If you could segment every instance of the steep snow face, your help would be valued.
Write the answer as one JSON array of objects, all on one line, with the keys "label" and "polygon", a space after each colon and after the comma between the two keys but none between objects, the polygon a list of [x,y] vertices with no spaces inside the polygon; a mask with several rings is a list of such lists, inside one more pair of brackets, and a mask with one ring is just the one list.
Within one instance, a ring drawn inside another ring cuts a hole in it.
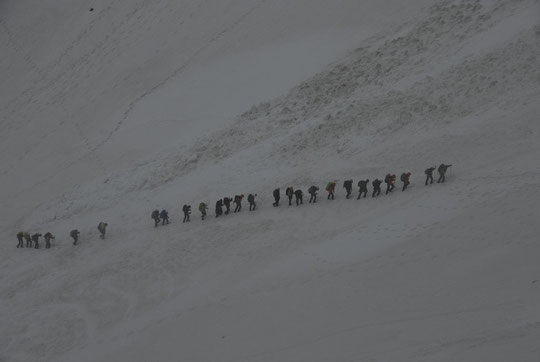
[{"label": "steep snow face", "polygon": [[[2,141],[9,146],[16,127],[37,127],[31,120],[53,98],[59,108],[75,109],[74,102],[84,102],[77,90],[96,91],[114,83],[116,91],[103,95],[97,91],[96,123],[81,123],[92,118],[62,123],[74,131],[51,128],[51,137],[81,135],[87,149],[80,152],[75,141],[66,155],[49,161],[52,145],[33,148],[17,163],[7,160],[2,182],[27,175],[22,166],[39,164],[60,175],[74,174],[74,179],[26,179],[2,192],[3,215],[13,208],[15,215],[5,218],[7,242],[2,245],[0,360],[165,360],[213,361],[459,360],[536,361],[540,336],[540,276],[537,262],[540,209],[534,197],[540,192],[540,6],[536,1],[439,1],[417,14],[417,18],[403,21],[427,2],[399,5],[400,16],[379,18],[399,2],[181,2],[187,8],[178,10],[172,2],[140,2],[132,6],[119,2],[100,10],[93,25],[81,26],[81,39],[98,27],[110,42],[96,47],[86,65],[102,64],[138,37],[151,51],[157,41],[171,41],[160,59],[146,62],[128,52],[121,66],[112,61],[102,80],[89,79],[87,85],[50,99],[34,90],[7,93],[12,99],[3,110]],[[347,201],[340,187],[343,178],[382,178],[388,172],[412,171],[413,187],[386,196]],[[189,203],[195,208],[201,200],[211,204],[219,198],[248,192],[258,193],[258,211],[179,223],[181,204]],[[323,189],[328,180],[339,180],[337,200],[271,208],[271,190],[289,185],[306,190],[312,183]],[[49,252],[15,249],[13,226],[57,233],[56,245]],[[452,164],[447,183],[424,186],[423,169],[440,161]],[[173,224],[153,229],[149,212],[158,206],[171,210]],[[66,231],[78,227],[82,232],[81,245],[72,248]],[[109,238],[98,240],[96,227],[100,220],[110,222]],[[178,34],[190,55],[174,49],[174,41],[158,34]],[[366,14],[365,32],[352,37],[358,14]],[[173,32],[172,18],[184,19],[189,35]],[[99,26],[114,13],[118,31]],[[35,100],[28,108],[14,107],[28,96]],[[21,110],[21,125],[8,119]],[[57,183],[46,198],[36,194]],[[310,41],[325,38],[324,47],[314,47]],[[16,52],[13,31],[8,38],[11,51]],[[266,77],[258,73],[255,63],[265,66]],[[336,55],[354,44],[354,49],[337,59]],[[72,68],[58,65],[64,78]],[[320,62],[312,60],[315,49],[321,51]],[[257,80],[270,84],[268,89],[256,85]],[[121,82],[114,71],[126,72]],[[230,93],[216,102],[216,94]],[[192,8],[192,17],[180,15]]]},{"label": "steep snow face", "polygon": [[[58,198],[71,189],[115,170],[128,168],[143,160],[154,160],[163,148],[173,145],[189,145],[207,132],[228,126],[235,117],[253,104],[281,94],[354,47],[363,39],[416,13],[429,0],[418,0],[406,6],[399,0],[341,1],[337,3],[320,0],[276,1],[233,0],[101,1],[92,3],[77,1],[35,1],[31,4],[5,0],[1,5],[0,42],[2,46],[0,104],[0,161],[2,165],[1,182],[12,186],[1,191],[3,225],[23,227],[23,219],[19,218],[37,205]],[[395,10],[390,16],[387,8]]]}]

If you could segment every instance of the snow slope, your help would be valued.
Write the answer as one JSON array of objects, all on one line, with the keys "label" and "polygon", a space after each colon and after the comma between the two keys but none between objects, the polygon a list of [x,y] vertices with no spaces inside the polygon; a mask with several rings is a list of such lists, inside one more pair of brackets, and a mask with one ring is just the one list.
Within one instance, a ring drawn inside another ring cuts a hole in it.
[{"label": "snow slope", "polygon": [[[535,1],[455,1],[411,2],[251,2],[245,1],[102,3],[91,16],[83,2],[50,6],[50,22],[42,21],[44,6],[20,22],[15,16],[22,6],[10,1],[2,5],[2,47],[12,55],[2,59],[2,185],[2,193],[1,334],[0,360],[319,361],[395,360],[414,361],[537,361],[540,332],[540,278],[537,258],[540,209],[535,197],[540,191],[538,99],[540,95],[540,5]],[[340,187],[336,201],[321,200],[315,205],[271,207],[271,190],[290,185],[303,189],[335,179],[378,177],[410,170],[413,174],[412,189],[373,199],[346,200]],[[199,221],[195,211],[190,224],[178,222],[182,203],[214,202],[220,197],[255,191],[260,197],[258,211]],[[17,229],[52,231],[59,237],[51,251],[14,249]],[[447,183],[423,186],[423,169],[441,162],[453,163]],[[149,211],[164,206],[172,212],[173,224],[152,229]],[[38,25],[55,40],[43,47],[27,30]],[[106,241],[98,240],[95,228],[99,220],[107,220],[111,226]],[[82,244],[72,248],[66,233],[75,226],[82,231]]]},{"label": "snow slope", "polygon": [[[206,132],[228,126],[235,117],[253,104],[278,95],[339,57],[364,38],[416,12],[427,0],[418,0],[414,6],[406,6],[395,0],[386,0],[383,5],[373,0],[361,4],[352,0],[341,1],[337,4],[321,0],[281,1],[222,0],[202,1],[100,1],[91,5],[96,10],[89,12],[89,2],[77,1],[36,1],[30,2],[4,1],[1,6],[2,84],[0,97],[1,117],[1,182],[12,186],[1,191],[2,208],[11,211],[3,214],[8,226],[15,222],[21,226],[22,220],[13,220],[12,216],[25,214],[36,205],[58,199],[66,191],[96,177],[103,176],[114,170],[127,168],[142,159],[154,160],[159,151],[172,145],[188,145]],[[387,7],[400,12],[388,17]]]}]

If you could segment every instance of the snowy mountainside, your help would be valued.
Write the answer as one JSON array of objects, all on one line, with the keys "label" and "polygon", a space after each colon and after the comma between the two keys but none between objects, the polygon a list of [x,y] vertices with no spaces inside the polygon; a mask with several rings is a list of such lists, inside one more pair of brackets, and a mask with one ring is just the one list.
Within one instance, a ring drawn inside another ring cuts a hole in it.
[{"label": "snowy mountainside", "polygon": [[[344,60],[290,91],[287,95],[254,107],[240,116],[233,126],[198,140],[192,148],[185,145],[158,160],[99,179],[86,190],[77,189],[65,199],[71,205],[79,201],[86,206],[89,199],[103,207],[108,207],[107,198],[116,203],[114,195],[152,189],[168,182],[176,183],[177,188],[187,183],[178,176],[185,176],[200,166],[240,154],[246,164],[237,177],[220,171],[220,177],[234,177],[233,186],[258,170],[262,162],[267,167],[286,167],[292,171],[280,173],[287,177],[279,182],[286,182],[295,168],[299,171],[294,177],[304,174],[307,182],[314,177],[318,180],[334,170],[325,167],[320,174],[307,175],[321,159],[334,158],[338,166],[341,160],[356,161],[361,169],[399,166],[412,155],[410,139],[405,143],[399,141],[400,132],[408,134],[414,131],[420,139],[415,146],[432,150],[420,161],[429,163],[433,156],[464,158],[469,149],[451,150],[451,142],[434,138],[432,134],[449,132],[457,118],[470,122],[471,141],[485,131],[485,119],[474,116],[489,111],[500,117],[517,102],[531,102],[538,93],[539,65],[538,29],[536,13],[510,2],[489,6],[476,2],[443,2],[431,8],[426,18],[419,23],[404,25],[396,37],[370,39],[364,47],[354,51]],[[72,208],[62,205],[53,215],[72,214]],[[383,152],[390,137],[395,152]],[[344,161],[343,168],[334,172],[346,172],[352,165]],[[497,137],[486,137],[486,142],[498,142]],[[512,38],[508,34],[509,24],[516,24],[511,30]],[[480,167],[483,159],[470,167]],[[194,202],[204,195],[195,195]],[[475,117],[480,124],[474,128]],[[501,44],[492,39],[503,39]],[[508,152],[501,146],[500,152]]]},{"label": "snowy mountainside", "polygon": [[[158,158],[162,151],[172,145],[188,145],[206,132],[227,127],[236,115],[258,102],[279,95],[341,56],[362,39],[412,15],[431,0],[417,0],[404,6],[399,0],[340,1],[339,7],[333,7],[325,0],[270,1],[226,0],[100,1],[92,4],[76,1],[34,1],[30,4],[11,1],[1,3],[0,42],[4,56],[0,61],[2,75],[0,91],[0,141],[1,183],[13,186],[0,192],[3,214],[2,223],[24,227],[20,218],[37,205],[56,200],[72,189],[116,170],[124,170],[141,162]],[[387,7],[397,10],[397,14],[388,14]]]},{"label": "snowy mountainside", "polygon": [[[452,1],[439,1],[413,19],[357,43],[348,54],[286,92],[244,110],[228,123],[188,130],[189,141],[163,146],[131,166],[108,169],[63,191],[62,197],[44,201],[15,224],[30,229],[50,229],[60,236],[52,251],[16,250],[9,242],[2,246],[2,322],[0,360],[207,361],[353,361],[364,360],[443,361],[536,361],[540,331],[540,278],[537,258],[540,209],[534,196],[540,192],[539,140],[540,51],[539,4],[535,1]],[[387,172],[412,171],[413,185],[409,190],[375,198],[345,200],[340,181],[346,178],[382,178]],[[195,210],[189,225],[179,222],[182,203],[215,202],[219,197],[256,191],[260,209],[228,216],[200,221]],[[276,187],[306,188],[338,179],[337,200],[327,201],[322,191],[318,204],[287,207],[282,193],[282,206],[271,207],[271,191]],[[423,169],[441,162],[452,163],[447,183],[424,186]],[[153,229],[148,213],[159,206],[171,210],[172,224]],[[73,248],[63,233],[76,225],[82,232],[81,244]],[[111,224],[107,240],[98,240],[95,227],[100,219]],[[164,93],[158,92],[142,103],[151,106]],[[144,138],[145,133],[129,127],[127,131]],[[108,150],[98,149],[95,157],[106,157]]]}]

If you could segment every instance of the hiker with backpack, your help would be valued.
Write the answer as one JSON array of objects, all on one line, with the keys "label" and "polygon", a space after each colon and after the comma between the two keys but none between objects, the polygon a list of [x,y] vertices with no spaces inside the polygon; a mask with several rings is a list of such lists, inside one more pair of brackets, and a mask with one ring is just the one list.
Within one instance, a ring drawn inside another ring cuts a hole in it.
[{"label": "hiker with backpack", "polygon": [[199,210],[201,213],[201,219],[204,220],[207,213],[208,207],[208,205],[206,203],[202,202],[199,205]]},{"label": "hiker with backpack", "polygon": [[406,191],[405,190],[410,183],[410,179],[411,173],[409,172],[405,173],[405,172],[401,174],[400,179],[403,182],[403,186],[402,191]]},{"label": "hiker with backpack", "polygon": [[24,232],[20,231],[21,232],[18,232],[16,236],[18,241],[17,248],[24,248],[23,241],[24,236]]},{"label": "hiker with backpack", "polygon": [[426,168],[425,173],[426,176],[425,185],[428,186],[428,180],[431,185],[433,182],[433,171],[437,168],[435,167],[431,167],[427,169]]},{"label": "hiker with backpack", "polygon": [[334,196],[336,184],[336,182],[334,181],[330,182],[329,182],[326,187],[326,191],[328,192],[328,196],[327,199],[330,200],[330,199],[334,200],[335,194]]},{"label": "hiker with backpack", "polygon": [[292,202],[292,199],[294,195],[294,190],[292,186],[286,189],[286,195],[288,198],[289,202],[289,206],[291,206]]},{"label": "hiker with backpack", "polygon": [[387,186],[386,190],[386,194],[393,191],[394,187],[394,183],[396,179],[396,178],[395,174],[391,175],[392,174],[387,174],[385,177],[384,182],[385,182]]},{"label": "hiker with backpack", "polygon": [[445,165],[444,163],[440,165],[438,169],[438,172],[440,176],[437,182],[438,183],[444,183],[445,181],[445,176],[448,169],[448,168],[452,166],[453,165]]},{"label": "hiker with backpack", "polygon": [[382,183],[382,181],[377,178],[372,182],[373,189],[372,198],[373,198],[380,195],[381,191],[381,189],[380,187]]},{"label": "hiker with backpack", "polygon": [[236,205],[234,212],[234,213],[242,211],[241,210],[241,203],[244,196],[243,194],[239,195],[235,195],[234,200],[234,202]]},{"label": "hiker with backpack", "polygon": [[223,200],[223,205],[224,205],[226,209],[224,213],[226,215],[228,215],[230,213],[230,209],[231,203],[233,200],[233,199],[228,197],[224,197]]},{"label": "hiker with backpack", "polygon": [[313,185],[308,189],[308,193],[310,194],[310,198],[309,203],[316,203],[317,198],[317,194],[319,190],[319,188]]},{"label": "hiker with backpack", "polygon": [[256,206],[255,202],[255,198],[257,195],[258,194],[254,194],[254,195],[250,193],[247,198],[249,205],[249,211],[251,211],[255,210]]},{"label": "hiker with backpack", "polygon": [[162,226],[168,224],[169,224],[169,218],[168,211],[164,209],[160,212],[159,217],[161,218],[162,222]]},{"label": "hiker with backpack", "polygon": [[273,191],[273,195],[275,202],[273,204],[274,208],[275,207],[279,206],[280,194],[280,189],[278,188]]},{"label": "hiker with backpack", "polygon": [[343,188],[347,189],[346,190],[346,199],[349,199],[350,196],[352,191],[353,180],[351,179],[347,180],[345,180],[343,184]]},{"label": "hiker with backpack", "polygon": [[223,214],[223,208],[222,210],[223,204],[222,198],[221,200],[220,198],[216,203],[215,210],[215,216],[216,218]]},{"label": "hiker with backpack", "polygon": [[26,232],[23,232],[23,236],[26,242],[26,247],[28,248],[32,247],[32,240],[30,234]]},{"label": "hiker with backpack", "polygon": [[184,215],[183,223],[188,222],[190,221],[191,207],[190,205],[184,204],[182,208]]},{"label": "hiker with backpack", "polygon": [[40,233],[36,233],[31,236],[32,241],[35,243],[35,249],[39,249],[39,239],[42,235]]},{"label": "hiker with backpack", "polygon": [[368,191],[367,187],[369,182],[369,179],[365,179],[367,180],[360,180],[358,183],[359,190],[359,194],[357,200],[361,199],[362,193],[364,198],[366,197]]},{"label": "hiker with backpack", "polygon": [[75,229],[70,232],[70,237],[73,238],[74,242],[73,245],[77,245],[79,234],[80,236],[80,232],[76,229]]},{"label": "hiker with backpack", "polygon": [[153,219],[155,223],[155,227],[157,227],[160,222],[159,210],[155,209],[156,210],[153,210],[151,214],[151,218]]},{"label": "hiker with backpack", "polygon": [[50,244],[51,239],[55,239],[55,237],[49,232],[47,232],[44,236],[45,241],[46,243],[45,248],[47,248],[47,249],[51,247],[51,242]]},{"label": "hiker with backpack", "polygon": [[104,222],[100,222],[98,225],[98,230],[100,233],[100,237],[101,239],[105,239],[106,228],[108,224]]},{"label": "hiker with backpack", "polygon": [[296,205],[299,206],[299,204],[303,204],[303,193],[300,189],[296,189],[294,193],[296,198]]}]

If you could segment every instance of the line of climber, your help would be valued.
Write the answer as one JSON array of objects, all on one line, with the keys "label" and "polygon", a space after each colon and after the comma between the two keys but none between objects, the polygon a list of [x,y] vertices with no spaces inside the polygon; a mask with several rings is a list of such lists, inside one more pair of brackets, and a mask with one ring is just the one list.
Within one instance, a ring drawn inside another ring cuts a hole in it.
[{"label": "line of climber", "polygon": [[[221,217],[223,214],[228,215],[231,211],[231,203],[236,204],[233,213],[241,212],[244,195],[240,194],[233,197],[225,197],[217,201],[215,207],[215,217]],[[31,248],[40,249],[39,240],[42,234],[36,233],[31,235],[26,232],[21,231],[16,234],[18,242],[17,248],[24,248],[24,242],[26,242],[26,248]],[[426,179],[424,184],[427,186],[433,183],[433,173],[436,168],[440,176],[437,183],[444,183],[447,170],[453,165],[446,165],[443,163],[438,168],[432,167],[425,170]],[[160,211],[156,209],[151,212],[151,218],[154,222],[154,227],[158,227],[159,223],[164,226],[170,223],[168,211],[164,209]],[[291,206],[294,197],[297,206],[303,204],[303,191],[299,189],[295,190],[291,187],[288,187],[285,192],[288,199],[288,205]],[[392,174],[387,174],[384,179],[386,186],[385,195],[390,193],[395,189],[396,175]],[[367,197],[369,181],[369,179],[358,181],[359,192],[357,200],[363,197]],[[327,200],[334,200],[337,185],[336,181],[332,181],[327,184],[325,189],[328,193]],[[377,178],[371,182],[373,188],[372,197],[380,196],[382,180]],[[319,190],[318,186],[312,185],[307,190],[310,195],[309,203],[316,203]],[[403,184],[402,191],[405,191],[410,184],[411,172],[405,172],[401,174],[400,179]],[[346,191],[346,198],[349,199],[352,193],[353,183],[352,179],[344,180],[343,187]],[[255,200],[258,194],[249,194],[247,198],[249,205],[249,211],[254,211],[257,206]],[[190,221],[191,209],[190,205],[185,204],[182,208],[184,215],[183,223]],[[199,205],[199,210],[201,214],[201,219],[204,220],[209,209],[208,204],[202,201]],[[102,221],[97,226],[101,239],[105,239],[106,229],[108,224]],[[281,196],[280,188],[276,188],[273,192],[274,201],[273,206],[278,208]],[[73,240],[73,245],[77,245],[79,239],[80,233],[76,228],[70,231],[69,235]],[[51,240],[55,240],[55,236],[48,232],[43,237],[45,241],[45,248],[51,248]]]},{"label": "line of climber", "polygon": [[[242,201],[245,195],[241,194],[233,197],[225,197],[217,201],[215,205],[215,217],[218,218],[224,214],[227,215],[231,212],[231,202],[235,203],[234,213],[240,212],[242,208]],[[288,205],[291,206],[294,198],[297,206],[303,204],[303,191],[299,189],[295,190],[292,186],[286,188],[285,193],[288,199]],[[169,223],[168,214],[166,210],[159,211],[155,209],[150,216],[154,221],[155,228],[160,224],[165,225]],[[387,174],[384,179],[386,186],[385,195],[395,190],[396,174]],[[358,201],[362,196],[367,198],[369,179],[358,181],[359,193],[357,199]],[[327,184],[325,189],[328,193],[327,200],[335,200],[336,181],[332,181]],[[318,186],[312,185],[307,190],[310,195],[309,203],[316,203],[319,190]],[[451,165],[441,164],[438,168],[439,178],[437,183],[444,183],[447,170]],[[376,179],[371,183],[373,187],[372,198],[380,196],[382,180]],[[402,191],[405,191],[410,184],[411,172],[405,172],[401,174],[400,179],[403,184]],[[346,191],[346,199],[351,197],[353,185],[353,179],[344,180],[343,187]],[[433,173],[436,167],[431,167],[425,170],[426,179],[424,185],[433,184]],[[183,223],[190,221],[190,217],[192,210],[190,205],[185,204],[182,208],[184,214]],[[206,202],[199,203],[199,210],[201,214],[201,219],[204,220],[208,213],[209,207]],[[247,198],[249,205],[249,211],[254,211],[256,207],[255,199],[258,194],[249,194]],[[278,208],[281,197],[281,190],[278,188],[273,191],[274,202],[273,206]]]},{"label": "line of climber", "polygon": [[[16,236],[18,241],[17,248],[24,248],[24,240],[26,243],[26,248],[40,249],[40,238],[42,235],[41,233],[36,233],[31,235],[27,232],[19,231]],[[51,241],[56,239],[54,235],[48,232],[43,235],[45,243],[45,248],[47,249],[51,248]],[[100,222],[97,227],[100,234],[100,239],[105,239],[105,235],[108,224],[104,222]],[[80,232],[76,228],[70,231],[69,235],[73,240],[73,245],[77,245],[79,238]]]}]

